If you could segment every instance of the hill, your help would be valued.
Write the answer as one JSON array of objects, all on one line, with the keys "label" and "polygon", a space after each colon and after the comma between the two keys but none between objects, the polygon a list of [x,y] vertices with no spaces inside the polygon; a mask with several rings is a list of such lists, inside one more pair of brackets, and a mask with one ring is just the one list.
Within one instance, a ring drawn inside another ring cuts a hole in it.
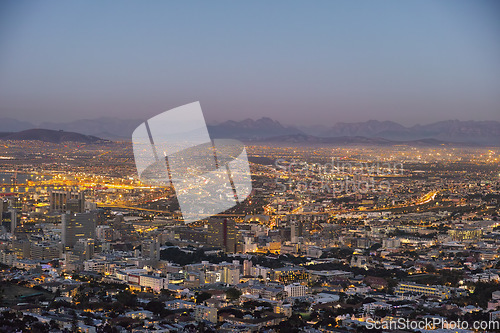
[{"label": "hill", "polygon": [[0,136],[0,140],[7,140],[30,141],[38,141],[54,143],[72,142],[87,143],[93,143],[104,142],[108,141],[97,137],[73,132],[59,131],[43,129],[31,129],[12,133],[3,133]]}]

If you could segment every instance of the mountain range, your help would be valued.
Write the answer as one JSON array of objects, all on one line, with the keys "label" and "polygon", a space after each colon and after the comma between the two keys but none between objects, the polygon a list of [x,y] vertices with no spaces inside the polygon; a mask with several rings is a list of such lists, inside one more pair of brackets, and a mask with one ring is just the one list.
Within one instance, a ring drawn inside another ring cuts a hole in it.
[{"label": "mountain range", "polygon": [[311,144],[343,145],[365,145],[388,146],[400,145],[417,146],[438,146],[442,145],[455,146],[476,146],[476,144],[466,143],[458,143],[445,141],[429,138],[430,139],[407,140],[403,141],[399,140],[392,140],[381,138],[370,138],[362,136],[352,136],[330,137],[321,137],[304,134],[296,134],[292,135],[288,135],[268,138],[260,141],[271,143],[275,142],[278,143]]},{"label": "mountain range", "polygon": [[438,122],[426,125],[417,125],[410,127],[406,127],[398,123],[390,121],[384,121],[370,120],[370,121],[359,123],[338,123],[318,135],[326,137],[353,136],[379,137],[392,140],[419,140],[427,138],[454,142],[458,142],[482,144],[500,144],[500,122],[492,121],[465,121],[451,120]]},{"label": "mountain range", "polygon": [[[286,126],[275,120],[266,117],[256,120],[248,119],[240,121],[228,121],[218,124],[207,125],[211,138],[233,138],[245,141],[302,142],[332,143],[337,142],[372,142],[378,144],[395,142],[418,141],[423,144],[440,143],[452,143],[500,146],[500,122],[494,121],[467,121],[451,120],[422,125],[407,127],[395,122],[372,120],[354,123],[336,123],[331,126],[315,127],[300,127]],[[72,132],[118,141],[130,141],[133,130],[144,120],[123,120],[115,118],[102,118],[90,120],[83,120],[64,123],[43,123],[37,126],[28,122],[23,122],[10,118],[0,119],[0,132],[11,132],[39,128]]]}]

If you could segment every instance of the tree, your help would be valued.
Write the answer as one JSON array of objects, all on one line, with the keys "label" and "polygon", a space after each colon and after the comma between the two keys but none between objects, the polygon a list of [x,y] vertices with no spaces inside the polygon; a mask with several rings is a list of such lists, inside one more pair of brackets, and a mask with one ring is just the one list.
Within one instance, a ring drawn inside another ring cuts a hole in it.
[{"label": "tree", "polygon": [[282,332],[291,333],[299,332],[301,327],[304,325],[302,318],[299,314],[293,314],[291,317],[286,320],[279,323],[277,327],[278,332]]},{"label": "tree", "polygon": [[107,321],[106,325],[101,328],[99,332],[106,333],[118,333],[118,331],[116,327],[112,327]]},{"label": "tree", "polygon": [[46,332],[49,330],[49,326],[47,323],[43,323],[38,321],[36,322],[34,322],[31,326],[31,331],[36,332]]},{"label": "tree", "polygon": [[162,289],[160,293],[161,296],[167,297],[169,298],[173,296],[174,294],[173,292],[167,289]]},{"label": "tree", "polygon": [[361,303],[363,300],[363,298],[361,296],[357,295],[351,295],[345,300],[346,304],[348,304],[353,305]]},{"label": "tree", "polygon": [[59,324],[53,319],[51,319],[49,323],[50,329],[54,329],[55,330],[59,329]]},{"label": "tree", "polygon": [[94,324],[94,322],[92,318],[90,317],[85,317],[83,321],[85,325],[89,325],[90,326]]},{"label": "tree", "polygon": [[129,291],[125,290],[117,294],[116,297],[117,301],[121,303],[126,306],[131,307],[135,306],[137,303],[137,296]]},{"label": "tree", "polygon": [[70,314],[72,319],[71,320],[71,328],[72,332],[77,332],[78,330],[78,318],[76,312],[73,310],[71,310]]},{"label": "tree", "polygon": [[235,288],[229,288],[226,292],[226,298],[230,300],[231,301],[238,300],[242,294],[241,291]]},{"label": "tree", "polygon": [[154,313],[156,315],[161,315],[165,309],[164,304],[164,303],[158,300],[151,300],[145,307],[145,309],[150,311]]},{"label": "tree", "polygon": [[205,301],[211,298],[212,296],[212,295],[206,292],[199,293],[196,299],[196,304],[201,304]]},{"label": "tree", "polygon": [[434,265],[432,264],[427,264],[425,267],[425,271],[428,273],[435,273],[436,271],[436,269]]},{"label": "tree", "polygon": [[381,318],[382,318],[388,315],[389,311],[387,309],[377,308],[379,309],[375,309],[374,314],[376,317]]}]

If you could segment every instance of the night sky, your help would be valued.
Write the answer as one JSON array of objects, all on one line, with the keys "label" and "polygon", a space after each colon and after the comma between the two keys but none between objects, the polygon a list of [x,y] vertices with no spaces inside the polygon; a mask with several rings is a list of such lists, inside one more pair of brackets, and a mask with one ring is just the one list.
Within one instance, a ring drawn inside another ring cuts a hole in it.
[{"label": "night sky", "polygon": [[190,1],[8,1],[0,3],[0,118],[8,117],[40,123],[45,121],[57,122],[96,118],[104,116],[137,119],[145,119],[180,105],[200,100],[207,121],[216,122],[266,116],[291,125],[333,124],[340,121],[392,120],[407,125],[451,119],[468,120],[500,120],[500,3],[496,1],[427,0],[401,1]]}]

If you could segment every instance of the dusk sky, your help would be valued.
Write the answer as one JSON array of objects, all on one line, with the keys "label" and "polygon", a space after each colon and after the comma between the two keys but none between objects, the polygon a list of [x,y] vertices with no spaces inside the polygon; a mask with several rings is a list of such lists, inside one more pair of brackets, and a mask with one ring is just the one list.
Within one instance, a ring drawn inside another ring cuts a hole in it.
[{"label": "dusk sky", "polygon": [[394,1],[189,1],[3,1],[0,5],[0,118],[8,117],[40,123],[45,121],[57,122],[96,118],[104,116],[137,119],[147,119],[168,109],[199,100],[208,122],[215,122],[267,116],[289,125],[327,125],[342,121],[392,120],[407,125],[452,119],[467,120],[500,120],[500,3],[496,1],[424,0]]}]

